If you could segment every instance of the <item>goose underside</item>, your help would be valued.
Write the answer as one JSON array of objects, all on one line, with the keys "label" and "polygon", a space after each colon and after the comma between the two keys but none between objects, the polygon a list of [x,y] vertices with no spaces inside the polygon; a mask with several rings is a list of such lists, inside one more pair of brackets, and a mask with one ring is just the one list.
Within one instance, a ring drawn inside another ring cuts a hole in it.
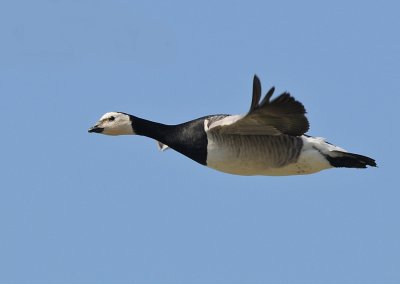
[{"label": "goose underside", "polygon": [[314,173],[323,169],[329,166],[327,162],[322,160],[319,152],[313,151],[309,153],[304,153],[303,148],[303,141],[301,137],[287,136],[289,135],[267,136],[223,135],[208,134],[208,147],[207,166],[223,172],[239,175],[297,175]]}]

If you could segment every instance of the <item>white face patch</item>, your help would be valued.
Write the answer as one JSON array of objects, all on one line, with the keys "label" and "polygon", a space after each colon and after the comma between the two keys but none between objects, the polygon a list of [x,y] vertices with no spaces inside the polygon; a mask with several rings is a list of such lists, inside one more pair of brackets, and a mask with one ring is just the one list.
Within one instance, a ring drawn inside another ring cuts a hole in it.
[{"label": "white face patch", "polygon": [[131,135],[135,134],[132,128],[132,124],[129,115],[123,113],[117,112],[108,112],[102,116],[96,125],[100,128],[103,128],[102,134],[109,135]]}]

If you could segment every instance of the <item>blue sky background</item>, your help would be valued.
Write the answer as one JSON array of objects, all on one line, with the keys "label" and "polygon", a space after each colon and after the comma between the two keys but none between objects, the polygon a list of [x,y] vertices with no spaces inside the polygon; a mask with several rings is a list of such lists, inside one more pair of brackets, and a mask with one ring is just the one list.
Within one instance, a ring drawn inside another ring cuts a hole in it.
[{"label": "blue sky background", "polygon": [[[0,5],[0,92],[1,96],[0,283],[304,283],[400,283],[400,219],[398,175],[400,48],[400,5],[398,1],[171,1],[61,1],[3,1]],[[311,125],[309,134],[326,137],[329,141],[354,152],[375,157],[380,168],[367,170],[337,169],[308,176],[280,177],[243,177],[223,174],[201,166],[172,151],[160,153],[154,141],[141,137],[110,137],[88,134],[87,130],[104,112],[118,110],[165,123],[178,123],[212,113],[242,113],[248,110],[251,98],[252,77],[255,72],[261,78],[265,91],[274,84],[278,92],[289,91],[306,106]]]}]

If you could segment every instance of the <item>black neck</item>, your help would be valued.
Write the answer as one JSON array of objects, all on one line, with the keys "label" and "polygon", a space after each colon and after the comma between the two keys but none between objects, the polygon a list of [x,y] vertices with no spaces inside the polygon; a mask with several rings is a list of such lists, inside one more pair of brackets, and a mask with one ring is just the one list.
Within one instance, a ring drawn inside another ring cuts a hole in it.
[{"label": "black neck", "polygon": [[165,143],[165,138],[173,126],[163,124],[156,122],[151,121],[130,115],[130,119],[132,123],[132,127],[135,134],[152,138],[163,143]]},{"label": "black neck", "polygon": [[204,131],[204,118],[201,118],[178,125],[167,125],[147,120],[130,115],[133,131],[138,135],[149,137],[158,141],[181,153],[199,163],[205,165],[207,157],[207,137]]}]

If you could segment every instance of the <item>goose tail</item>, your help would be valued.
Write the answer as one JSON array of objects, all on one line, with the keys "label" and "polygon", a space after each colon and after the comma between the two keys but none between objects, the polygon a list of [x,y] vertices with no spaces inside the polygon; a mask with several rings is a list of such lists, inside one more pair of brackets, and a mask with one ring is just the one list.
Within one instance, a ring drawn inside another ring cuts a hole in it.
[{"label": "goose tail", "polygon": [[376,167],[377,167],[376,161],[373,159],[369,157],[353,153],[352,153],[341,151],[333,150],[335,151],[330,151],[326,158],[333,167],[356,168],[367,168],[367,166]]}]

